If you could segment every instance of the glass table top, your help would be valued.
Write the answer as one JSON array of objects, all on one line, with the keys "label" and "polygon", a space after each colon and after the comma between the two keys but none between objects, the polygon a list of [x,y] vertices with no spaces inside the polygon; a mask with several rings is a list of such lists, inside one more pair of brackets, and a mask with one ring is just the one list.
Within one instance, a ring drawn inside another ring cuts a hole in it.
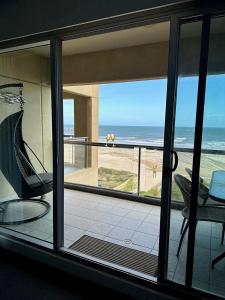
[{"label": "glass table top", "polygon": [[212,172],[212,175],[209,192],[210,196],[220,199],[225,201],[225,171],[221,170],[220,170]]}]

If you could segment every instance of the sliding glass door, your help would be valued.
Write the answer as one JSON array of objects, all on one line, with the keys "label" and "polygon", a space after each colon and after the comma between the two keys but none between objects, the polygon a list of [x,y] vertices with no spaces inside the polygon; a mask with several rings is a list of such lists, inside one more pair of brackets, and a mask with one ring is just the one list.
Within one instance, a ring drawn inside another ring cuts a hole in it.
[{"label": "sliding glass door", "polygon": [[[159,261],[159,281],[164,279],[171,280],[184,285],[225,296],[225,287],[222,279],[224,275],[224,264],[225,250],[223,244],[225,212],[224,149],[225,136],[224,131],[224,105],[225,101],[224,80],[225,61],[224,48],[224,17],[212,18],[206,15],[201,18],[186,22],[175,19],[171,27],[175,27],[170,40],[170,65],[168,85],[164,161],[161,223]],[[172,200],[177,202],[177,209],[171,206]]]},{"label": "sliding glass door", "polygon": [[[201,42],[202,21],[195,21],[197,22],[184,23],[180,25],[179,31],[179,48],[177,56],[176,95],[175,102],[174,116],[169,119],[170,124],[174,126],[171,135],[173,147],[169,151],[171,158],[171,165],[168,173],[164,168],[164,176],[170,180],[171,188],[170,199],[167,199],[167,205],[171,207],[168,211],[170,222],[168,226],[168,261],[167,278],[181,283],[185,282],[187,242],[186,238],[179,251],[179,242],[181,237],[180,233],[182,224],[184,219],[183,212],[185,205],[185,200],[182,193],[183,181],[183,176],[189,180],[192,175],[192,166],[194,146],[195,122],[199,75],[199,66]],[[173,170],[175,162],[176,157],[178,162],[177,168]],[[172,203],[176,203],[176,207],[171,206]],[[188,226],[183,229],[188,230]],[[178,254],[181,259],[177,259]],[[170,105],[171,99],[168,99]],[[165,156],[167,150],[165,148]]]},{"label": "sliding glass door", "polygon": [[71,253],[117,269],[121,271],[152,280],[156,281],[157,271],[162,172],[162,165],[164,122],[167,85],[168,53],[168,46],[170,27],[170,22],[166,21],[128,29],[64,41],[62,47],[64,131],[64,250]]},{"label": "sliding glass door", "polygon": [[[209,44],[207,70],[206,79],[205,102],[203,120],[203,128],[201,146],[199,173],[199,186],[198,197],[201,201],[204,197],[205,207],[201,207],[197,213],[196,230],[194,252],[193,279],[192,283],[194,287],[217,294],[224,297],[225,295],[225,285],[224,281],[225,271],[225,246],[224,242],[225,200],[225,103],[225,17],[215,17],[211,19],[209,34]],[[201,219],[203,214],[204,220]]]}]

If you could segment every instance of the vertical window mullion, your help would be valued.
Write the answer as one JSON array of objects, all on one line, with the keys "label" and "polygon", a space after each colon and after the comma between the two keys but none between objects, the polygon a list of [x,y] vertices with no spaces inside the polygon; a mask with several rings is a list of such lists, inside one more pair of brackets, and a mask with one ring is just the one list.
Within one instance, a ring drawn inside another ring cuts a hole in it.
[{"label": "vertical window mullion", "polygon": [[59,248],[63,246],[64,240],[64,183],[63,142],[63,109],[62,76],[62,43],[60,39],[55,39],[51,41],[51,54],[50,58],[51,62],[51,80],[52,102],[52,118],[53,152],[53,219],[53,245],[56,252]]},{"label": "vertical window mullion", "polygon": [[163,166],[162,188],[161,199],[160,233],[159,248],[159,256],[158,277],[159,281],[164,279],[167,273],[168,252],[169,242],[170,209],[171,199],[171,181],[172,175],[170,171],[171,165],[171,150],[173,149],[174,131],[175,113],[176,99],[177,79],[179,40],[179,21],[177,17],[171,18],[170,31],[169,53],[168,66],[168,78],[167,89],[166,112],[165,120],[164,143]]},{"label": "vertical window mullion", "polygon": [[186,271],[185,285],[189,288],[192,284],[193,269],[195,240],[196,222],[198,201],[199,179],[201,152],[202,137],[203,123],[204,112],[205,94],[207,74],[208,56],[209,41],[210,31],[210,15],[204,15],[203,18],[202,32],[201,41],[201,49],[200,58],[199,73],[198,92],[197,101],[196,120],[195,129],[194,148],[193,159],[192,182],[192,186],[190,208],[189,222],[188,243],[187,252]]}]

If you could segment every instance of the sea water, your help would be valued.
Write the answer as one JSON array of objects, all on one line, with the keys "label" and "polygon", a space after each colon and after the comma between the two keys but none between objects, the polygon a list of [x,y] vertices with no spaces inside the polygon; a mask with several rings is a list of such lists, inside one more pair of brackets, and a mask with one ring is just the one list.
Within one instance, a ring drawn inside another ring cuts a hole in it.
[{"label": "sea water", "polygon": [[[112,133],[116,135],[115,143],[130,144],[138,145],[155,146],[163,146],[164,142],[164,127],[150,126],[122,126],[100,125],[99,128],[99,142],[106,142],[106,136],[108,133],[112,134]],[[225,150],[225,128],[208,127],[204,127],[203,131],[202,144],[202,149]],[[175,133],[174,146],[181,148],[193,148],[194,144],[194,127],[175,127]],[[72,135],[74,134],[72,125],[65,125],[64,128],[64,135]]]},{"label": "sea water", "polygon": [[[118,126],[101,125],[99,128],[99,142],[105,142],[107,138],[105,138],[108,133],[114,133],[116,136],[116,143],[135,144],[145,145],[152,146],[163,146],[164,140],[164,127],[148,126]],[[225,150],[225,128],[219,128],[205,127],[203,131],[202,144],[202,148],[206,149]],[[175,127],[175,138],[174,143],[175,147],[186,148],[193,148],[194,142],[194,127]]]}]

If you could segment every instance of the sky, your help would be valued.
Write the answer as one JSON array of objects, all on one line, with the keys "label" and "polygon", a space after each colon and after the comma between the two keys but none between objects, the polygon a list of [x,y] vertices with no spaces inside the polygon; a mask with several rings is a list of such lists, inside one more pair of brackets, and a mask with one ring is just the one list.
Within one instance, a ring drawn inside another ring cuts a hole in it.
[{"label": "sky", "polygon": [[71,99],[67,99],[63,101],[63,108],[64,120],[64,124],[67,125],[72,125],[74,121],[74,113],[73,100]]},{"label": "sky", "polygon": [[[166,101],[167,79],[161,79],[159,80],[151,80],[122,83],[104,84],[100,86],[99,113],[99,125],[105,125],[140,126],[164,126]],[[207,82],[204,117],[204,127],[225,127],[225,75],[211,75],[207,77]],[[191,127],[195,126],[196,105],[197,98],[198,82],[198,77],[183,77],[178,79],[176,114],[176,126],[181,127]]]},{"label": "sky", "polygon": [[164,123],[165,110],[166,88],[166,80],[151,80],[146,81],[141,81],[107,84],[103,84],[100,86],[99,109],[99,125],[104,125],[138,126],[160,126]]},{"label": "sky", "polygon": [[[103,84],[99,85],[99,125],[136,126],[164,126],[166,99],[167,79],[160,79],[158,80],[151,80],[117,83]],[[207,84],[204,117],[204,127],[225,127],[225,75],[211,75],[207,77]],[[193,127],[195,123],[196,104],[198,81],[197,77],[183,77],[178,79],[176,115],[176,126],[187,127]],[[73,123],[73,110],[71,101],[64,100],[64,118],[67,125]]]}]

